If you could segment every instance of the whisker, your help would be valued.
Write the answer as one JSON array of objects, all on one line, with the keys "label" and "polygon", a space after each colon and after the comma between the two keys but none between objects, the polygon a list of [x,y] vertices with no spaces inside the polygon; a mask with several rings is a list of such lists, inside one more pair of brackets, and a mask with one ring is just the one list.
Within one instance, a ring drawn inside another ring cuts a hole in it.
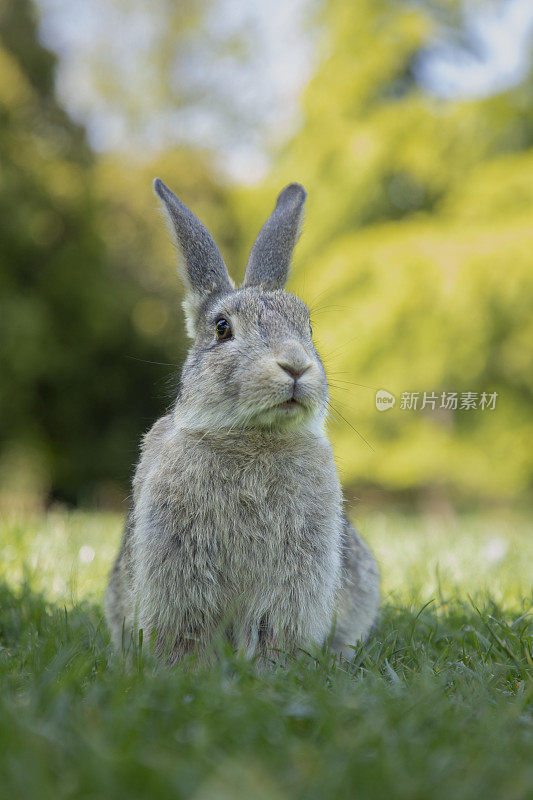
[{"label": "whisker", "polygon": [[358,332],[352,336],[347,339],[344,339],[335,349],[335,350],[339,351],[346,347],[348,345],[359,339],[360,339],[360,333]]},{"label": "whisker", "polygon": [[342,415],[340,411],[333,406],[329,400],[326,400],[326,402],[331,409],[335,413],[350,427],[369,448],[374,452],[376,452],[374,448],[358,430]]},{"label": "whisker", "polygon": [[310,307],[310,311],[312,315],[319,313],[325,310],[330,310],[350,311],[351,309],[346,306],[328,304],[323,306],[315,307]]},{"label": "whisker", "polygon": [[328,384],[329,388],[332,388],[336,390],[350,391],[351,387],[344,386],[340,386],[335,384],[328,380]]},{"label": "whisker", "polygon": [[308,303],[307,304],[311,314],[313,313],[316,306],[316,303],[320,300],[330,292],[330,288],[326,288],[317,294],[313,299],[313,300]]},{"label": "whisker", "polygon": [[351,386],[354,386],[362,388],[370,389],[374,391],[378,391],[377,387],[369,385],[362,384],[342,378],[338,378],[337,375],[344,374],[351,374],[346,372],[344,373],[328,373],[333,376],[336,383],[345,383]]},{"label": "whisker", "polygon": [[208,430],[205,431],[205,432],[195,444],[191,450],[190,452],[192,453],[200,443],[210,432],[209,428]]},{"label": "whisker", "polygon": [[129,359],[138,361],[143,363],[155,365],[159,365],[170,366],[180,368],[182,364],[171,363],[167,362],[163,362],[153,361],[136,357],[129,355],[124,356]]}]

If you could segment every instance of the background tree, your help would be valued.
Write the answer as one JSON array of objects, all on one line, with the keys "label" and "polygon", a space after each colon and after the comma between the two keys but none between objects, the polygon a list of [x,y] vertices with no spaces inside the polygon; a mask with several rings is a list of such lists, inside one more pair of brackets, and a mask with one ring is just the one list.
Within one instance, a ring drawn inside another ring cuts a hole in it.
[{"label": "background tree", "polygon": [[[428,66],[443,43],[463,50],[477,46],[464,19],[465,5],[454,1],[414,2],[391,0],[339,0],[293,5],[313,12],[307,42],[319,40],[313,74],[301,98],[297,131],[287,142],[272,149],[269,176],[251,189],[228,167],[236,151],[262,155],[295,114],[264,89],[289,41],[280,36],[275,49],[263,50],[261,30],[230,14],[224,0],[174,4],[165,0],[84,4],[89,71],[80,75],[75,59],[61,79],[61,103],[56,87],[56,59],[39,39],[34,8],[29,0],[7,0],[0,7],[0,206],[6,223],[0,232],[1,284],[0,482],[10,499],[20,490],[76,501],[124,496],[140,435],[170,403],[185,345],[173,252],[150,189],[158,173],[206,223],[218,241],[232,273],[238,279],[252,241],[282,185],[300,179],[309,191],[307,223],[297,254],[291,286],[312,304],[318,345],[329,368],[335,408],[331,428],[345,483],[360,492],[375,490],[408,498],[438,495],[468,501],[524,497],[530,487],[533,467],[530,450],[532,375],[528,342],[531,337],[533,202],[533,121],[530,74],[520,85],[485,98],[459,101],[439,98],[428,89]],[[400,409],[402,392],[446,392],[498,392],[496,410]],[[62,0],[39,0],[46,12],[40,31],[51,42],[52,28],[73,23],[73,7]],[[382,415],[375,410],[374,394],[381,387],[397,395],[396,408]],[[65,101],[75,118],[86,120],[90,136],[62,109]],[[477,4],[480,10],[498,5],[488,1]]]},{"label": "background tree", "polygon": [[[38,42],[34,7],[26,0],[13,0],[0,6],[0,207],[4,222],[0,231],[2,313],[1,317],[0,408],[1,476],[3,491],[12,500],[18,493],[55,496],[72,501],[114,497],[126,488],[140,435],[170,402],[176,369],[142,361],[179,363],[185,348],[179,316],[179,296],[171,246],[167,246],[162,264],[156,260],[168,241],[152,195],[151,182],[160,165],[147,165],[143,170],[126,162],[95,160],[81,128],[73,123],[57,103],[54,92],[55,58]],[[214,215],[225,216],[225,198],[203,155],[184,151],[165,157],[165,173],[171,181],[178,171],[183,196],[212,222]],[[231,223],[227,221],[225,243],[231,245]]]},{"label": "background tree", "polygon": [[[533,222],[533,123],[529,77],[518,87],[485,99],[457,102],[435,99],[420,85],[421,68],[442,28],[444,4],[399,3],[387,0],[352,3],[332,0],[323,7],[325,57],[304,94],[302,128],[282,154],[271,183],[297,178],[310,190],[307,221],[292,284],[322,309],[315,324],[331,372],[335,403],[340,413],[374,445],[372,450],[340,419],[331,428],[346,480],[359,488],[369,486],[419,493],[439,491],[465,497],[522,495],[531,484],[533,465],[530,442],[533,379],[527,342],[531,337]],[[441,392],[450,390],[499,393],[496,411],[427,409],[423,413],[399,409],[401,392]],[[382,415],[375,410],[374,392],[385,387],[399,398],[395,409]]]}]

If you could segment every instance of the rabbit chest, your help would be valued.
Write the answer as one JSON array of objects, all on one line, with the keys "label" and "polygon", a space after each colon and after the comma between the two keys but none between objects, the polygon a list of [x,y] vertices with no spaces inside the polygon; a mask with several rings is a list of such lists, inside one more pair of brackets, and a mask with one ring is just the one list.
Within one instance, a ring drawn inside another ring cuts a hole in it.
[{"label": "rabbit chest", "polygon": [[341,519],[341,493],[329,443],[320,437],[302,435],[296,439],[256,434],[252,436],[218,437],[210,435],[199,441],[199,437],[181,432],[160,448],[149,469],[141,460],[138,473],[135,504],[136,538],[140,551],[158,553],[169,569],[169,559],[173,559],[172,568],[180,583],[180,603],[186,602],[187,590],[202,609],[202,614],[215,615],[233,609],[240,617],[291,614],[315,637],[324,636],[331,619],[340,580],[342,523]]}]

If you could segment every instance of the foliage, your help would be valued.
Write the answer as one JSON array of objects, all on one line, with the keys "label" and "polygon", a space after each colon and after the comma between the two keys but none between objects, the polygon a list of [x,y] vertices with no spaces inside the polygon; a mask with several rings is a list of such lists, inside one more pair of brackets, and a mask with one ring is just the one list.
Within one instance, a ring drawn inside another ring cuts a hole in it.
[{"label": "foliage", "polygon": [[[423,3],[392,0],[331,0],[317,5],[322,55],[302,98],[300,127],[293,139],[273,154],[271,176],[257,187],[230,186],[213,167],[213,154],[189,145],[133,156],[127,145],[107,155],[92,153],[83,130],[66,115],[55,95],[55,57],[39,42],[31,0],[5,0],[0,9],[0,209],[8,223],[0,231],[2,311],[0,322],[0,501],[15,504],[27,494],[79,502],[115,502],[126,494],[141,434],[171,403],[185,346],[173,254],[149,185],[158,173],[210,227],[235,278],[241,276],[249,247],[282,184],[300,179],[309,191],[308,215],[290,286],[310,303],[317,344],[329,372],[334,408],[330,428],[345,484],[356,493],[376,490],[411,498],[437,495],[470,504],[488,498],[505,501],[527,497],[533,479],[531,354],[533,159],[532,72],[518,87],[484,99],[457,102],[435,99],[422,86],[423,65],[443,38],[464,39],[460,3],[450,0]],[[172,31],[179,29],[189,55],[222,7],[208,1],[175,9],[160,1],[139,63],[151,62],[148,85],[175,75],[175,83],[135,105],[135,80],[123,100],[134,116],[152,101],[166,119],[189,106],[186,87],[197,78],[189,57],[173,60]],[[495,411],[402,410],[399,403],[402,392],[498,392]],[[116,67],[101,55],[102,96],[116,104],[129,60]],[[128,6],[113,4],[110,12],[134,33],[150,5],[141,0]],[[382,415],[375,410],[374,391],[383,388],[397,395],[396,407]],[[223,28],[213,53],[230,46]],[[195,104],[216,105],[193,90]],[[229,104],[225,93],[216,114]],[[233,68],[240,58],[236,40]]]},{"label": "foliage", "polygon": [[[533,392],[531,357],[533,285],[533,124],[530,81],[495,97],[459,102],[437,100],[419,86],[416,66],[434,44],[446,4],[399,3],[394,0],[371,0],[355,3],[333,0],[324,6],[325,56],[303,96],[303,117],[299,133],[287,147],[267,184],[257,195],[258,207],[283,181],[300,179],[309,191],[307,222],[297,255],[292,287],[307,298],[315,315],[314,328],[332,380],[334,404],[339,413],[331,429],[346,482],[360,490],[370,485],[391,490],[423,492],[433,486],[456,498],[524,496],[532,486],[533,470],[531,401]],[[495,411],[466,410],[406,411],[399,407],[402,392],[425,392],[441,396],[443,392],[498,392]],[[396,394],[396,407],[383,414],[375,412],[374,392],[382,388]],[[368,447],[339,416],[344,418],[372,444]],[[249,219],[256,208],[246,201]]]},{"label": "foliage", "polygon": [[[374,516],[363,521],[364,532],[379,554],[385,578],[385,603],[378,631],[365,648],[355,648],[353,662],[337,664],[326,653],[304,654],[289,665],[258,674],[252,665],[225,651],[214,669],[200,670],[189,664],[169,670],[155,666],[146,652],[136,652],[131,662],[112,656],[99,602],[105,577],[101,569],[120,532],[118,518],[76,513],[68,516],[56,513],[44,518],[14,518],[3,523],[0,538],[10,549],[11,572],[4,573],[0,594],[0,796],[53,798],[96,797],[269,798],[391,798],[528,798],[533,777],[530,755],[533,738],[532,630],[527,611],[527,564],[532,545],[531,528],[517,517],[500,523],[470,516],[450,524],[436,520],[418,521],[419,530],[412,531],[412,520]],[[70,554],[76,558],[79,570],[74,604],[70,592]],[[477,573],[469,548],[484,556],[485,577]],[[438,562],[444,568],[431,590],[426,582]],[[37,591],[55,582],[55,603]],[[33,563],[21,584],[19,566]],[[498,592],[498,601],[486,590],[491,583]]]},{"label": "foliage", "polygon": [[[0,324],[2,381],[0,388],[0,480],[4,500],[14,505],[19,497],[51,494],[72,501],[117,502],[127,485],[141,435],[170,402],[176,380],[166,383],[184,355],[184,340],[178,311],[179,297],[170,248],[149,187],[160,162],[149,163],[143,169],[126,161],[95,160],[86,143],[84,132],[70,121],[54,97],[54,58],[38,42],[32,8],[27,0],[3,3],[0,12],[0,156],[2,160],[0,208],[6,221],[0,234],[2,311]],[[211,222],[215,215],[228,218],[222,194],[202,154],[182,152],[165,157],[165,172],[171,178],[178,172],[184,195]],[[222,244],[231,247],[233,226],[228,222]],[[165,270],[155,261],[165,244]],[[171,362],[171,369],[147,362]]]}]

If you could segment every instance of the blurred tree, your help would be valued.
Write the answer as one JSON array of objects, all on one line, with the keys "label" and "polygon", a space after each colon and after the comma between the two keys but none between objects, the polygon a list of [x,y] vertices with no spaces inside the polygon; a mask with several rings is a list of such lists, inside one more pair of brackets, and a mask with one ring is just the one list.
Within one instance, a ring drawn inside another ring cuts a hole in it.
[{"label": "blurred tree", "polygon": [[[179,363],[184,350],[184,336],[179,313],[179,295],[170,246],[160,266],[154,262],[167,240],[150,186],[160,164],[140,166],[125,162],[96,162],[87,145],[84,131],[70,120],[58,104],[54,92],[54,58],[38,41],[34,9],[29,0],[5,0],[0,6],[0,208],[4,221],[0,231],[2,313],[0,319],[0,479],[5,495],[51,495],[72,501],[117,495],[127,487],[131,464],[135,461],[140,434],[168,404],[173,388],[160,383],[178,370],[142,361]],[[203,154],[181,151],[166,157],[163,177],[181,187],[182,194],[212,225],[225,231],[222,243],[232,248],[231,212]]]},{"label": "blurred tree", "polygon": [[[275,158],[269,178],[258,189],[228,188],[213,169],[211,156],[191,144],[154,154],[95,156],[87,144],[85,131],[66,115],[55,95],[55,58],[39,42],[31,0],[5,0],[0,6],[0,207],[5,223],[0,230],[0,375],[0,482],[12,497],[18,488],[75,501],[111,495],[125,489],[140,435],[164,409],[173,392],[172,381],[185,347],[172,252],[149,185],[157,173],[198,213],[215,235],[231,268],[244,264],[248,247],[281,185],[300,179],[309,190],[308,224],[297,254],[292,286],[312,303],[318,342],[329,370],[335,404],[341,415],[373,444],[372,451],[342,419],[331,427],[345,483],[422,495],[433,487],[467,498],[522,496],[531,485],[533,462],[530,450],[533,373],[530,360],[533,232],[533,121],[530,75],[519,87],[482,100],[454,102],[435,99],[423,87],[424,64],[443,37],[472,47],[461,26],[462,4],[453,0],[328,0],[318,6],[323,33],[322,59],[304,95],[299,132]],[[164,47],[135,24],[143,45],[141,62],[152,65],[143,82],[125,96],[124,118],[142,121],[147,102],[167,110],[168,131],[182,109],[181,124],[194,131],[188,108],[198,122],[222,82],[225,87],[210,113],[230,107],[229,131],[241,125],[246,91],[231,113],[231,84],[223,70],[209,78],[203,94],[193,88],[202,82],[202,47],[196,50],[194,32],[204,35],[212,2],[173,4],[162,0],[154,6],[153,27],[164,32]],[[402,392],[499,392],[495,411],[440,409],[408,412],[398,406]],[[130,75],[120,52],[99,61],[102,90],[112,107]],[[130,4],[109,3],[116,20],[143,19],[153,6],[144,0]],[[374,389],[385,388],[397,395],[396,408],[381,415],[374,408]],[[230,26],[213,33],[225,54]],[[232,70],[242,56],[237,36]],[[179,33],[178,59],[173,30]]]},{"label": "blurred tree", "polygon": [[[519,87],[486,99],[458,102],[439,100],[424,91],[419,81],[421,67],[446,24],[451,31],[462,13],[460,3],[422,3],[392,0],[330,0],[323,5],[324,56],[304,95],[301,130],[282,152],[270,179],[250,198],[243,192],[243,212],[254,226],[267,197],[286,181],[300,179],[309,191],[307,225],[299,247],[292,285],[322,310],[315,324],[332,379],[334,402],[339,412],[374,445],[371,450],[340,417],[331,429],[346,482],[361,489],[365,485],[413,493],[436,487],[463,497],[523,495],[530,487],[533,475],[531,400],[533,391],[531,359],[533,284],[533,110],[529,77]],[[496,411],[439,409],[442,391],[499,392]],[[383,414],[376,411],[373,394],[382,387],[397,395],[396,408]],[[400,410],[401,393],[420,391],[419,411]],[[423,391],[438,393],[437,409],[420,411]]]}]

